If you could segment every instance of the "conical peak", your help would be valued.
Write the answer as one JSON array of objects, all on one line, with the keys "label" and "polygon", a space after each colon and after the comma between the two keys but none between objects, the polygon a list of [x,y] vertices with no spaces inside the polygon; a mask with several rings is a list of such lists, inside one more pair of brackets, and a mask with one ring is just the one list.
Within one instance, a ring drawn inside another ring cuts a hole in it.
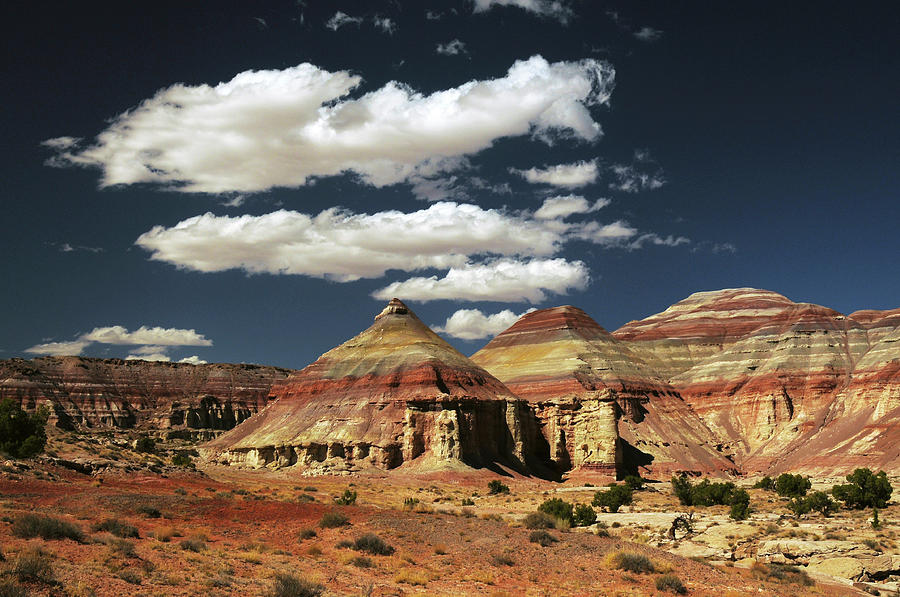
[{"label": "conical peak", "polygon": [[581,309],[570,305],[565,305],[531,312],[524,315],[514,324],[503,333],[542,332],[556,330],[575,329],[606,333],[601,326]]},{"label": "conical peak", "polygon": [[388,304],[375,318],[376,321],[382,317],[390,314],[403,315],[407,315],[411,313],[410,309],[400,300],[397,298],[392,298]]}]

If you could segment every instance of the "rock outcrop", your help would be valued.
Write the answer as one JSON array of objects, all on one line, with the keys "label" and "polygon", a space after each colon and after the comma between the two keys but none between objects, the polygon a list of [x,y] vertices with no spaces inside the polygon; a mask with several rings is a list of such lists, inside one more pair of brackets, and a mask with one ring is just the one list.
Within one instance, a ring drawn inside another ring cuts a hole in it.
[{"label": "rock outcrop", "polygon": [[861,465],[900,471],[900,311],[862,311],[846,316],[831,309],[808,303],[796,303],[774,292],[747,288],[697,293],[654,316],[627,324],[613,333],[670,383],[745,472],[777,472],[783,470],[801,470],[815,474],[842,473]]},{"label": "rock outcrop", "polygon": [[373,467],[386,470],[397,468],[422,472],[447,469],[506,466],[525,471],[540,467],[541,449],[538,432],[528,405],[488,372],[467,359],[421,322],[401,301],[394,299],[376,318],[372,327],[321,356],[318,360],[272,388],[269,405],[256,416],[206,445],[207,452],[217,461],[229,464],[278,467],[298,465],[310,473],[352,471]]},{"label": "rock outcrop", "polygon": [[75,357],[42,357],[31,360],[15,359],[0,361],[0,399],[10,398],[27,410],[44,404],[51,410],[51,423],[63,428],[77,427],[229,430],[265,406],[270,389],[275,381],[287,377],[289,370],[255,365],[208,364],[196,365],[181,363]]},{"label": "rock outcrop", "polygon": [[593,470],[613,476],[626,472],[639,472],[647,476],[664,476],[676,471],[721,471],[734,469],[734,464],[716,450],[710,431],[666,381],[624,342],[616,339],[580,309],[569,305],[528,313],[472,356],[472,360],[494,374],[515,393],[529,401],[537,416],[555,464],[559,471]]}]

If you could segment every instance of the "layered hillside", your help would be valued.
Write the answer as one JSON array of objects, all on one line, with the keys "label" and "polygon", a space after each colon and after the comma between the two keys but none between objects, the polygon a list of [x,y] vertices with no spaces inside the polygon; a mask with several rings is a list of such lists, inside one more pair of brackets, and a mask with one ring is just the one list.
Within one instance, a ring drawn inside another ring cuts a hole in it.
[{"label": "layered hillside", "polygon": [[63,428],[91,427],[167,429],[178,428],[223,430],[232,428],[265,406],[273,382],[287,377],[289,370],[255,365],[210,364],[196,365],[181,363],[75,357],[43,357],[31,360],[15,359],[0,361],[0,399],[11,398],[27,410],[45,403],[51,410],[51,422]]},{"label": "layered hillside", "polygon": [[500,381],[450,346],[426,326],[401,301],[394,299],[376,318],[372,327],[321,356],[317,361],[275,386],[269,397],[272,402],[256,416],[206,446],[219,462],[231,464],[287,466],[297,465],[312,472],[352,471],[372,467],[389,470],[400,466],[425,471],[472,466],[478,467],[502,465],[523,469],[537,467],[541,458],[537,431],[528,405],[508,390]]},{"label": "layered hillside", "polygon": [[629,323],[613,333],[666,379],[730,451],[739,467],[747,472],[798,469],[819,472],[840,472],[862,465],[900,470],[897,435],[900,411],[900,311],[861,311],[847,316],[818,305],[793,302],[777,293],[746,288],[697,293],[648,319]]},{"label": "layered hillside", "polygon": [[624,342],[616,339],[579,308],[564,306],[528,313],[472,356],[472,360],[494,374],[515,393],[530,402],[540,420],[542,431],[551,448],[551,456],[560,471],[586,468],[638,472],[648,476],[664,476],[676,470],[724,471],[733,469],[735,465],[717,451],[713,434],[665,380]]}]

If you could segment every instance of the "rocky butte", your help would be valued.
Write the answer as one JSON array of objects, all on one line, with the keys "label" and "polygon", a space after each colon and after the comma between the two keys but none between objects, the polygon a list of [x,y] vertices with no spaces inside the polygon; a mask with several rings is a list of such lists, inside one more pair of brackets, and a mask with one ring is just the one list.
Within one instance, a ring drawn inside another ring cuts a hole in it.
[{"label": "rocky butte", "polygon": [[467,470],[471,467],[506,467],[525,472],[541,468],[540,434],[528,405],[488,372],[462,355],[420,321],[406,305],[394,298],[365,331],[321,356],[318,360],[273,387],[266,409],[204,447],[218,463],[257,466],[297,466],[311,473],[401,468],[406,471]]}]

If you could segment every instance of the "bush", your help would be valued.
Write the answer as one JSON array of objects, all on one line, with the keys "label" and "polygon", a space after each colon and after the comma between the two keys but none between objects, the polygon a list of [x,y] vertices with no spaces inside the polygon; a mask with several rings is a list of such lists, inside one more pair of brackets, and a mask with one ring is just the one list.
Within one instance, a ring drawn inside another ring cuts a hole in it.
[{"label": "bush", "polygon": [[465,507],[469,506],[473,506],[475,505],[474,501],[470,498],[463,498],[461,501],[461,506]]},{"label": "bush", "polygon": [[590,526],[596,522],[596,513],[591,506],[584,504],[579,504],[574,507],[573,526]]},{"label": "bush", "polygon": [[855,509],[863,509],[869,507],[885,508],[892,494],[892,488],[885,472],[881,470],[877,475],[867,468],[858,468],[851,475],[847,475],[848,484],[835,485],[832,490],[833,496],[838,500],[843,501],[848,508]]},{"label": "bush", "polygon": [[127,568],[118,572],[117,577],[131,584],[138,585],[142,584],[142,577],[138,573],[133,570]]},{"label": "bush", "polygon": [[607,491],[597,491],[594,496],[592,504],[598,507],[604,507],[610,512],[617,512],[622,505],[627,505],[632,503],[632,490],[626,485],[611,485]]},{"label": "bush", "polygon": [[554,521],[553,517],[541,511],[530,513],[524,518],[523,523],[526,528],[531,529],[545,529],[554,528]]},{"label": "bush", "polygon": [[784,473],[777,477],[775,481],[775,490],[777,494],[783,497],[795,498],[805,496],[811,487],[811,483],[810,479],[799,474],[795,475]]},{"label": "bush", "polygon": [[674,495],[678,498],[681,505],[689,506],[693,505],[692,500],[692,486],[686,475],[682,474],[682,475],[672,477],[671,482]]},{"label": "bush", "polygon": [[137,508],[137,512],[149,518],[160,518],[162,514],[159,509],[148,505],[142,505]]},{"label": "bush", "polygon": [[687,589],[679,577],[673,574],[665,574],[658,577],[655,582],[657,590],[664,591],[670,591],[677,594],[687,594]]},{"label": "bush", "polygon": [[356,539],[353,544],[353,549],[367,553],[371,555],[390,555],[394,553],[395,549],[375,534],[369,533]]},{"label": "bush", "polygon": [[498,566],[514,566],[515,562],[509,555],[505,554],[497,554],[492,556],[492,561],[493,565]]},{"label": "bush", "polygon": [[734,520],[744,520],[748,518],[750,509],[749,507],[750,501],[750,497],[747,491],[743,489],[738,489],[732,492],[731,501],[730,518]]},{"label": "bush", "polygon": [[644,479],[637,475],[628,475],[623,479],[624,483],[630,490],[634,491],[638,491],[643,489],[645,481]]},{"label": "bush", "polygon": [[405,497],[403,504],[404,509],[409,510],[414,510],[419,503],[419,499],[412,497]]},{"label": "bush", "polygon": [[30,458],[42,452],[47,442],[45,428],[50,412],[46,406],[40,406],[32,413],[24,412],[10,397],[0,401],[0,443],[0,451],[9,455],[14,458]]},{"label": "bush", "polygon": [[809,577],[805,571],[794,566],[779,564],[771,564],[767,565],[760,562],[755,562],[751,568],[751,574],[758,579],[778,582],[783,583],[799,584],[803,586],[812,586],[814,583]]},{"label": "bush", "polygon": [[529,534],[529,542],[536,543],[543,547],[547,547],[558,541],[557,538],[545,530],[535,530]]},{"label": "bush", "polygon": [[488,491],[489,495],[506,494],[510,493],[510,490],[508,486],[504,484],[499,480],[493,480],[488,483]]},{"label": "bush", "polygon": [[319,528],[335,528],[350,525],[348,517],[338,512],[326,512],[319,521]]},{"label": "bush", "polygon": [[45,540],[71,539],[80,543],[85,539],[81,528],[74,524],[55,518],[33,514],[23,514],[14,519],[12,527],[12,534],[21,538],[30,538],[39,537]]},{"label": "bush", "polygon": [[135,442],[135,451],[142,453],[154,453],[156,449],[156,443],[154,439],[150,437],[146,436],[140,436]]},{"label": "bush", "polygon": [[754,484],[752,488],[757,489],[762,489],[768,491],[775,491],[775,483],[773,479],[769,476],[765,476]]},{"label": "bush", "polygon": [[127,524],[117,519],[107,519],[102,522],[91,525],[91,532],[99,532],[103,531],[108,532],[120,538],[139,538],[139,533],[137,528],[132,525]]},{"label": "bush", "polygon": [[172,457],[171,461],[174,466],[183,467],[188,468],[193,466],[193,462],[191,457],[188,453],[184,452],[179,452]]},{"label": "bush", "polygon": [[573,519],[573,505],[559,498],[552,498],[545,501],[538,507],[538,511],[560,520],[568,521],[571,526]]},{"label": "bush", "polygon": [[49,584],[54,584],[54,576],[50,556],[39,547],[33,546],[22,551],[16,558],[12,565],[10,572],[21,582],[31,582]]},{"label": "bush", "polygon": [[873,516],[871,522],[871,527],[876,530],[877,530],[881,527],[881,523],[879,519],[879,514],[878,509],[876,506],[873,510]]},{"label": "bush", "polygon": [[298,540],[302,541],[316,537],[317,535],[316,531],[310,528],[306,528],[299,531],[298,536]]},{"label": "bush", "polygon": [[351,558],[348,563],[357,567],[362,568],[370,568],[374,565],[371,559],[365,556],[356,556]]},{"label": "bush", "polygon": [[820,491],[816,491],[806,497],[805,500],[810,511],[819,511],[823,516],[828,517],[837,508],[837,504],[824,492]]},{"label": "bush", "polygon": [[289,574],[277,573],[275,577],[274,585],[270,594],[271,597],[319,597],[324,592],[325,586],[293,576]]},{"label": "bush", "polygon": [[656,570],[653,563],[647,556],[637,553],[620,551],[611,553],[608,557],[608,561],[614,568],[640,574],[647,573],[652,573]]},{"label": "bush", "polygon": [[357,492],[347,488],[341,496],[334,498],[334,503],[338,505],[342,505],[347,506],[355,504],[357,497]]},{"label": "bush", "polygon": [[202,540],[198,538],[192,538],[183,540],[179,543],[179,547],[183,550],[192,552],[197,553],[206,549],[206,543]]},{"label": "bush", "polygon": [[29,594],[27,590],[16,582],[8,579],[6,580],[0,580],[0,597],[28,597]]},{"label": "bush", "polygon": [[124,557],[136,557],[136,554],[133,542],[117,537],[111,537],[106,543],[113,555],[118,555]]},{"label": "bush", "polygon": [[809,501],[805,498],[794,498],[787,503],[787,507],[794,515],[798,517],[808,513],[810,509]]}]

